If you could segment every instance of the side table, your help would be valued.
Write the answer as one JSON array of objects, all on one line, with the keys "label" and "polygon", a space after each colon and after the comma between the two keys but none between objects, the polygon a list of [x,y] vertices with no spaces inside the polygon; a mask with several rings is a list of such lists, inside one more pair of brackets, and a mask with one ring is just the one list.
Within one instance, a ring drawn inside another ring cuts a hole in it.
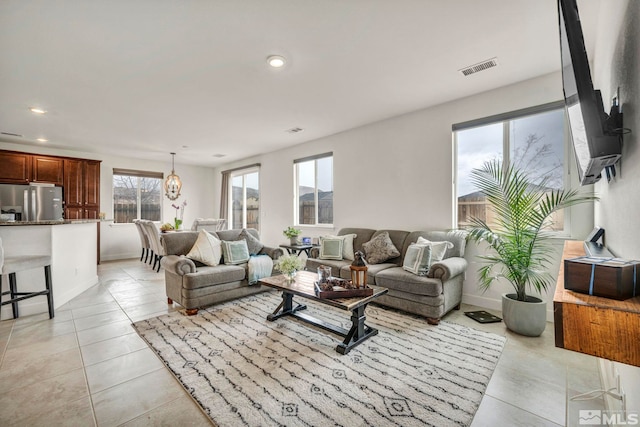
[{"label": "side table", "polygon": [[318,248],[321,246],[317,245],[308,244],[306,245],[288,245],[282,244],[284,245],[279,245],[279,247],[286,249],[290,255],[297,254],[299,257],[302,252],[304,252],[308,257],[310,254],[310,250],[313,248]]}]

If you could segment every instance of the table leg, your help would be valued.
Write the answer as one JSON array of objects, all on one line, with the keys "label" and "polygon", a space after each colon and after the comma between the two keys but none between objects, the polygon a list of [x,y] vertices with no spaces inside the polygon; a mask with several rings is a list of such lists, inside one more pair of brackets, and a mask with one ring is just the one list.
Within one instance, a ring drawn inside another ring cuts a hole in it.
[{"label": "table leg", "polygon": [[366,319],[365,312],[366,304],[353,310],[351,318],[352,322],[352,326],[345,338],[343,342],[336,347],[336,351],[341,354],[346,354],[354,347],[358,345],[367,339],[378,334],[378,330],[370,327],[365,324]]},{"label": "table leg", "polygon": [[279,306],[275,309],[273,313],[267,316],[267,320],[272,321],[284,316],[291,315],[295,314],[298,311],[307,309],[306,305],[302,305],[298,304],[294,309],[293,304],[293,294],[283,291],[282,296],[282,301]]}]

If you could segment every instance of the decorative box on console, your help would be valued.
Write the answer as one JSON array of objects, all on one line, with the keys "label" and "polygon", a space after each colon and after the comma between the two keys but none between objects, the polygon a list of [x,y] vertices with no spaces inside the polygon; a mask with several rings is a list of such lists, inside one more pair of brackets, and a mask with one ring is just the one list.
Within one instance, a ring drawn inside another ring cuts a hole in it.
[{"label": "decorative box on console", "polygon": [[616,258],[585,257],[566,259],[564,265],[565,289],[586,294],[619,300],[624,300],[640,294],[640,286],[638,274],[640,274],[640,261],[628,260]]}]

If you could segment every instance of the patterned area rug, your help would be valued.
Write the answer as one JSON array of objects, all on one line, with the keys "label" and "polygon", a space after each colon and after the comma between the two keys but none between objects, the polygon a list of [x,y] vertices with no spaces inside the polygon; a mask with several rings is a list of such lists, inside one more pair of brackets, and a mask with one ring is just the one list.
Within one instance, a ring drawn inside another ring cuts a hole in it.
[{"label": "patterned area rug", "polygon": [[[503,348],[504,337],[445,322],[432,327],[423,319],[376,306],[367,307],[367,324],[379,329],[380,333],[343,356],[336,352],[337,336],[288,316],[269,323],[266,318],[281,301],[279,294],[268,292],[211,307],[192,317],[177,312],[134,323],[137,330],[214,422],[220,426],[439,426],[465,426],[471,423]],[[350,313],[301,299],[307,306],[307,313],[349,329]]]}]

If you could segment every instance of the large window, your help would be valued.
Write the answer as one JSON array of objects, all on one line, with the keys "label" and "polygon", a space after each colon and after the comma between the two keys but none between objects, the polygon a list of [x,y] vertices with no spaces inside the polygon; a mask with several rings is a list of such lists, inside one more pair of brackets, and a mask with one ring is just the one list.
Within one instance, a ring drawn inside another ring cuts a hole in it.
[{"label": "large window", "polygon": [[163,173],[141,171],[120,169],[113,169],[113,191],[114,223],[130,223],[135,219],[145,219],[155,221],[161,221],[162,201],[162,187]]},{"label": "large window", "polygon": [[[454,136],[456,147],[456,177],[457,223],[458,227],[465,227],[471,217],[480,218],[492,224],[492,214],[484,198],[470,182],[470,173],[472,169],[481,167],[488,160],[497,159],[502,161],[504,165],[512,164],[529,174],[535,183],[539,183],[545,178],[549,178],[543,190],[563,189],[568,181],[568,164],[565,160],[566,144],[565,118],[564,109],[561,103],[554,103],[543,106],[473,122],[454,126]],[[568,223],[564,211],[559,211],[552,219],[554,232],[566,230]]]},{"label": "large window", "polygon": [[300,159],[294,161],[295,174],[296,180],[295,193],[295,199],[296,225],[329,225],[333,224],[333,157],[331,152],[319,155]]},{"label": "large window", "polygon": [[229,195],[230,199],[229,204],[230,209],[229,216],[231,225],[233,229],[248,228],[254,228],[259,230],[259,216],[260,211],[259,206],[260,199],[259,192],[259,171],[255,168],[237,171],[231,174]]}]

